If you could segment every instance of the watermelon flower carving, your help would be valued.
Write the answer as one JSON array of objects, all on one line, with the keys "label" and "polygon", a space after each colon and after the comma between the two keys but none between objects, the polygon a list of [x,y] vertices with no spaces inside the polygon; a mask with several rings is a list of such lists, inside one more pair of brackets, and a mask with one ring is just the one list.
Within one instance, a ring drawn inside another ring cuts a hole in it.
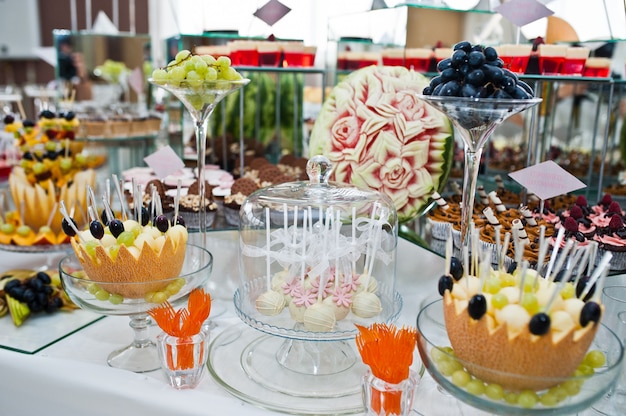
[{"label": "watermelon flower carving", "polygon": [[441,191],[447,179],[453,158],[453,144],[452,127],[448,119],[416,97],[430,81],[420,74],[401,67],[372,66],[353,72],[336,86],[324,104],[312,131],[309,147],[310,155],[324,155],[334,164],[332,180],[382,192],[392,199],[397,210],[399,222],[405,222],[422,214],[432,201],[432,192]]}]

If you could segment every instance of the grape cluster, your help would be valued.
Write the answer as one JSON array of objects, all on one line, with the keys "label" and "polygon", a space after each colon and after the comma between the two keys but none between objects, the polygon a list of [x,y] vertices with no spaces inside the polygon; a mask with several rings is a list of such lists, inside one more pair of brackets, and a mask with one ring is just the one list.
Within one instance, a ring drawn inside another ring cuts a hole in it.
[{"label": "grape cluster", "polygon": [[221,80],[234,81],[242,79],[242,76],[232,67],[230,58],[225,56],[215,57],[211,55],[194,55],[188,50],[182,50],[176,55],[174,60],[170,61],[166,67],[155,69],[152,74],[153,81],[159,84],[179,85],[184,86],[185,84],[191,87],[199,87],[206,81],[217,81]]},{"label": "grape cluster", "polygon": [[499,384],[484,382],[471,374],[455,356],[452,347],[433,347],[430,352],[430,357],[438,371],[452,382],[456,387],[464,390],[470,394],[499,402],[503,402],[510,406],[529,409],[536,407],[543,408],[548,407],[552,408],[570,397],[579,394],[584,380],[583,376],[591,376],[606,364],[606,356],[601,350],[591,350],[587,353],[571,379],[567,379],[560,383],[546,390],[538,392],[531,390],[511,391]]},{"label": "grape cluster", "polygon": [[503,67],[503,62],[493,47],[484,47],[480,45],[473,45],[467,41],[463,41],[454,45],[452,57],[438,61],[437,68],[440,74],[432,79],[430,83],[423,91],[424,95],[506,99],[532,99],[535,93],[529,85],[518,79],[517,75]]},{"label": "grape cluster", "polygon": [[44,272],[38,272],[35,276],[22,280],[18,279],[14,279],[6,283],[4,289],[7,295],[27,305],[30,311],[34,313],[44,311],[48,313],[55,312],[63,306],[63,300],[59,297],[58,293],[52,285],[50,276]]}]

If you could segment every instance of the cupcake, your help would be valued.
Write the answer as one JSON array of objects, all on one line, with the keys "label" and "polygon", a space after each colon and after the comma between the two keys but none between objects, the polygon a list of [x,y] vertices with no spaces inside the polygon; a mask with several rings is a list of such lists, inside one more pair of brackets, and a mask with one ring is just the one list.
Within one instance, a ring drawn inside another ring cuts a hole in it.
[{"label": "cupcake", "polygon": [[239,226],[239,211],[247,196],[258,189],[260,188],[255,181],[248,177],[243,177],[235,180],[232,185],[230,195],[224,196],[224,210],[226,222],[230,225],[235,226]]},{"label": "cupcake", "polygon": [[598,254],[597,259],[601,259],[605,252],[610,252],[613,256],[610,262],[610,266],[612,270],[626,270],[626,228],[620,215],[613,215],[611,218],[608,226],[599,230],[593,238],[594,240],[598,242]]},{"label": "cupcake", "polygon": [[[198,181],[196,180],[188,189],[186,194],[179,199],[178,210],[179,214],[183,219],[187,228],[191,230],[200,230],[200,204],[201,200]],[[205,196],[204,200],[205,212],[205,225],[207,229],[212,227],[217,209],[217,205],[211,198],[212,188],[205,180]]]},{"label": "cupcake", "polygon": [[449,236],[451,231],[452,223],[456,222],[460,222],[461,214],[461,210],[458,204],[449,205],[439,193],[435,192],[431,195],[436,204],[427,214],[427,220],[431,227],[431,234],[432,238],[440,240],[446,240]]}]

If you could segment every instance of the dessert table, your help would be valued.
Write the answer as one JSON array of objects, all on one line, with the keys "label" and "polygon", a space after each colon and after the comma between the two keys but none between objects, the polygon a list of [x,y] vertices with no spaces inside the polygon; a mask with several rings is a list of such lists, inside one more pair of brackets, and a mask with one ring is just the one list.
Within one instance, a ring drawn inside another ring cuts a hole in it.
[{"label": "dessert table", "polygon": [[[128,318],[108,316],[96,321],[32,354],[26,354],[0,347],[0,415],[13,416],[41,414],[52,415],[89,415],[93,416],[118,414],[173,415],[267,415],[275,413],[242,401],[229,393],[206,371],[199,386],[192,390],[176,390],[167,383],[164,373],[157,371],[140,374],[108,367],[105,360],[109,352],[130,342],[132,334],[128,327]],[[397,253],[396,287],[403,297],[403,308],[396,324],[414,326],[421,302],[437,296],[437,279],[443,273],[444,259],[403,239],[399,239]],[[222,331],[235,325],[241,325],[243,331],[256,331],[241,322],[234,312],[232,295],[237,287],[238,235],[236,231],[217,231],[207,234],[207,247],[215,257],[210,289],[215,300],[213,320],[212,338]],[[438,401],[429,397],[437,388],[426,372],[422,379],[415,398],[413,414],[433,415],[438,414],[460,414],[487,415],[458,402],[450,396],[446,403],[445,395],[438,394]],[[3,253],[0,271],[23,267],[37,267],[37,262],[49,263],[55,259],[16,253]],[[231,366],[238,366],[240,362],[233,362]]]}]

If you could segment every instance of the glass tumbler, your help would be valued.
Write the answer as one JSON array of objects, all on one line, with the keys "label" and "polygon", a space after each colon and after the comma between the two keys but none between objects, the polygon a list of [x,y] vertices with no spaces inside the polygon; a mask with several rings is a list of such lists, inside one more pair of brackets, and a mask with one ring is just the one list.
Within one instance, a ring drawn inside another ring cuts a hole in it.
[{"label": "glass tumbler", "polygon": [[416,372],[411,370],[408,378],[397,384],[391,384],[375,376],[368,370],[362,380],[362,391],[366,416],[374,416],[393,415],[402,416],[409,415],[411,411],[413,402],[414,394],[419,381],[419,378]]},{"label": "glass tumbler", "polygon": [[209,336],[209,331],[203,331],[190,337],[177,337],[162,333],[157,336],[157,342],[159,358],[165,373],[171,386],[177,389],[191,389],[196,387],[200,381],[208,358]]}]

